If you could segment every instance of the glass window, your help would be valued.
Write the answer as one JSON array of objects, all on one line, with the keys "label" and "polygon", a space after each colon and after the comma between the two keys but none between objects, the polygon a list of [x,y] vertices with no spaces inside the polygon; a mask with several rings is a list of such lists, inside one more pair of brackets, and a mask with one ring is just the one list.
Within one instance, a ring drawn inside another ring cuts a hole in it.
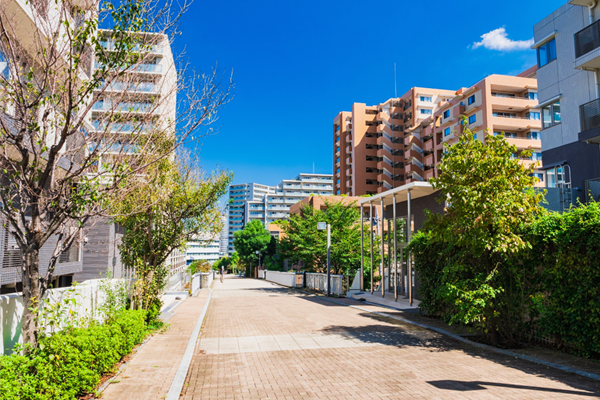
[{"label": "glass window", "polygon": [[450,110],[446,110],[445,112],[444,110],[443,117],[444,118],[449,118],[450,114]]},{"label": "glass window", "polygon": [[540,113],[538,112],[531,112],[526,114],[526,117],[531,120],[540,120]]},{"label": "glass window", "polygon": [[477,140],[477,134],[474,134],[474,139]]},{"label": "glass window", "polygon": [[9,79],[9,73],[10,73],[8,64],[8,60],[0,50],[0,76],[7,80]]},{"label": "glass window", "polygon": [[561,123],[561,116],[560,101],[546,106],[542,108],[542,124],[543,128],[548,128],[557,124]]},{"label": "glass window", "polygon": [[538,100],[538,93],[534,92],[528,92],[526,96],[528,99],[533,100]]},{"label": "glass window", "polygon": [[432,110],[430,109],[421,109],[421,114],[427,115],[431,115],[432,114]]},{"label": "glass window", "polygon": [[468,118],[469,124],[472,124],[476,122],[476,114],[469,116],[469,120]]},{"label": "glass window", "polygon": [[469,97],[468,100],[468,105],[473,105],[471,104],[475,103],[475,95],[473,95]]},{"label": "glass window", "polygon": [[426,96],[421,96],[420,99],[421,102],[432,102],[432,97]]},{"label": "glass window", "polygon": [[554,38],[548,42],[544,44],[537,49],[538,63],[538,67],[542,67],[549,63],[557,58],[556,51],[556,43]]},{"label": "glass window", "polygon": [[448,128],[444,129],[444,136],[447,136],[451,134],[451,130],[449,126]]}]

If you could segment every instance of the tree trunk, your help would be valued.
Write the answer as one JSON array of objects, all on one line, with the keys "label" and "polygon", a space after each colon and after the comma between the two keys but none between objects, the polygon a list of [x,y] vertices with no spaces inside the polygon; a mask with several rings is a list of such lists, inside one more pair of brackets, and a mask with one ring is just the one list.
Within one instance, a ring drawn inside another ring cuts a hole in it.
[{"label": "tree trunk", "polygon": [[39,249],[30,249],[23,255],[22,262],[23,262],[22,269],[23,301],[24,305],[22,330],[23,340],[24,344],[30,344],[33,348],[37,348],[38,333],[38,329],[36,317],[37,310],[40,306],[41,296],[43,295],[42,291],[41,282],[39,278]]}]

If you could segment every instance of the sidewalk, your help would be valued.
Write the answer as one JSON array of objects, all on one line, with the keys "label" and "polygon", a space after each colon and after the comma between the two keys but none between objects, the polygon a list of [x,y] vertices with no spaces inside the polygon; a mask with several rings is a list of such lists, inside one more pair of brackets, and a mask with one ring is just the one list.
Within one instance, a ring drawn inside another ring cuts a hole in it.
[{"label": "sidewalk", "polygon": [[171,385],[182,359],[192,332],[207,300],[210,289],[202,289],[197,297],[190,297],[174,310],[174,316],[168,321],[170,325],[165,333],[155,335],[137,352],[124,369],[116,378],[102,393],[102,399],[113,400],[129,400],[134,399],[139,400],[164,399]]},{"label": "sidewalk", "polygon": [[415,299],[413,301],[413,305],[411,306],[408,299],[405,299],[403,295],[398,294],[398,299],[399,300],[395,301],[394,294],[393,292],[385,292],[385,298],[382,298],[381,291],[375,292],[372,295],[369,290],[365,292],[360,292],[352,294],[352,299],[359,300],[363,300],[369,302],[402,310],[418,310],[419,306],[419,301]]}]

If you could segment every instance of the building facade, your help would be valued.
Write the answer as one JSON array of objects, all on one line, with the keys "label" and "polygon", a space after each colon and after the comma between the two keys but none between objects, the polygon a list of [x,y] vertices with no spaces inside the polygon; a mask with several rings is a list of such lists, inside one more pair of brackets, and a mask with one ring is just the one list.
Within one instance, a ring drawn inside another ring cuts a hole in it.
[{"label": "building facade", "polygon": [[547,186],[559,189],[561,201],[565,209],[578,198],[582,200],[600,199],[600,29],[600,4],[591,0],[571,0],[534,26],[534,45],[538,58],[538,66],[537,77],[539,89],[539,106],[542,117],[543,129],[541,130],[542,154],[547,174],[553,175]]},{"label": "building facade", "polygon": [[[445,145],[456,142],[466,127],[473,132],[477,140],[484,141],[487,135],[503,135],[510,144],[516,146],[517,152],[512,155],[526,166],[536,163],[539,167],[533,172],[539,180],[538,186],[544,186],[546,177],[542,170],[542,159],[540,134],[541,128],[540,111],[536,108],[538,104],[537,82],[535,76],[536,67],[532,67],[518,76],[490,75],[470,87],[458,89],[454,97],[440,106],[433,115],[408,131],[405,137],[405,171],[416,171],[413,176],[408,176],[407,183],[422,180],[413,178],[421,176],[426,181],[433,177],[437,177],[439,172],[437,166],[442,160]],[[526,150],[532,151],[531,155],[521,154]]]},{"label": "building facade", "polygon": [[[230,185],[229,192],[228,221],[228,239],[227,252],[230,257],[235,250],[233,244],[234,236],[234,232],[242,229],[244,225],[245,213],[249,212],[249,209],[245,207],[246,202],[256,201],[260,202],[266,194],[276,191],[274,187],[253,183],[244,184]],[[253,212],[261,211],[258,209],[254,209]],[[264,205],[261,212],[264,214]]]},{"label": "building facade", "polygon": [[[462,88],[456,91],[420,88],[413,88],[401,97],[372,107],[357,103],[353,104],[352,112],[342,112],[335,117],[333,126],[334,154],[334,193],[356,196],[379,193],[417,181],[425,181],[438,175],[436,165],[441,161],[444,145],[456,141],[465,125],[476,134],[478,140],[484,140],[487,134],[504,135],[510,143],[517,146],[517,152],[513,155],[525,164],[537,162],[541,165],[540,112],[535,108],[538,104],[537,83],[535,76],[536,67],[532,67],[518,76],[492,75],[467,88]],[[535,172],[540,181],[540,187],[546,178],[540,169]],[[533,155],[525,157],[520,153],[527,149],[533,150]]]},{"label": "building facade", "polygon": [[454,96],[455,91],[414,87],[399,98],[390,99],[378,105],[370,106],[360,103],[353,103],[351,112],[340,112],[333,120],[333,150],[334,194],[341,195],[358,196],[368,194],[376,194],[405,184],[408,179],[423,180],[422,175],[417,176],[414,169],[405,170],[405,147],[404,138],[407,131],[432,115],[438,107]]},{"label": "building facade", "polygon": [[188,246],[185,255],[185,265],[188,265],[195,261],[208,261],[211,265],[215,262],[220,259],[220,237],[210,238],[207,237],[197,241],[188,242]]}]

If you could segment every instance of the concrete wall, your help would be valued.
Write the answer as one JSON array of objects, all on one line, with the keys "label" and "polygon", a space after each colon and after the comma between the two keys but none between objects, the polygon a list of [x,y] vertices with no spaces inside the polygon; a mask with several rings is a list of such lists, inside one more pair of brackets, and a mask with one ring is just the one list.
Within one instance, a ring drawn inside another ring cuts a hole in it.
[{"label": "concrete wall", "polygon": [[[88,317],[96,318],[100,317],[99,308],[104,302],[105,296],[101,289],[101,284],[115,284],[124,280],[90,280],[74,288],[62,288],[49,290],[46,297],[53,305],[62,300],[68,295],[77,299],[77,306],[65,309],[65,315],[71,309],[79,318]],[[10,354],[16,343],[22,343],[22,318],[24,309],[22,297],[20,293],[11,293],[13,294],[0,295],[0,330],[2,337],[2,342],[0,342],[0,353],[5,354]]]},{"label": "concrete wall", "polygon": [[304,284],[297,284],[296,278],[297,274],[295,273],[291,273],[275,271],[266,271],[266,280],[272,282],[277,283],[284,286],[293,287],[302,287]]}]

